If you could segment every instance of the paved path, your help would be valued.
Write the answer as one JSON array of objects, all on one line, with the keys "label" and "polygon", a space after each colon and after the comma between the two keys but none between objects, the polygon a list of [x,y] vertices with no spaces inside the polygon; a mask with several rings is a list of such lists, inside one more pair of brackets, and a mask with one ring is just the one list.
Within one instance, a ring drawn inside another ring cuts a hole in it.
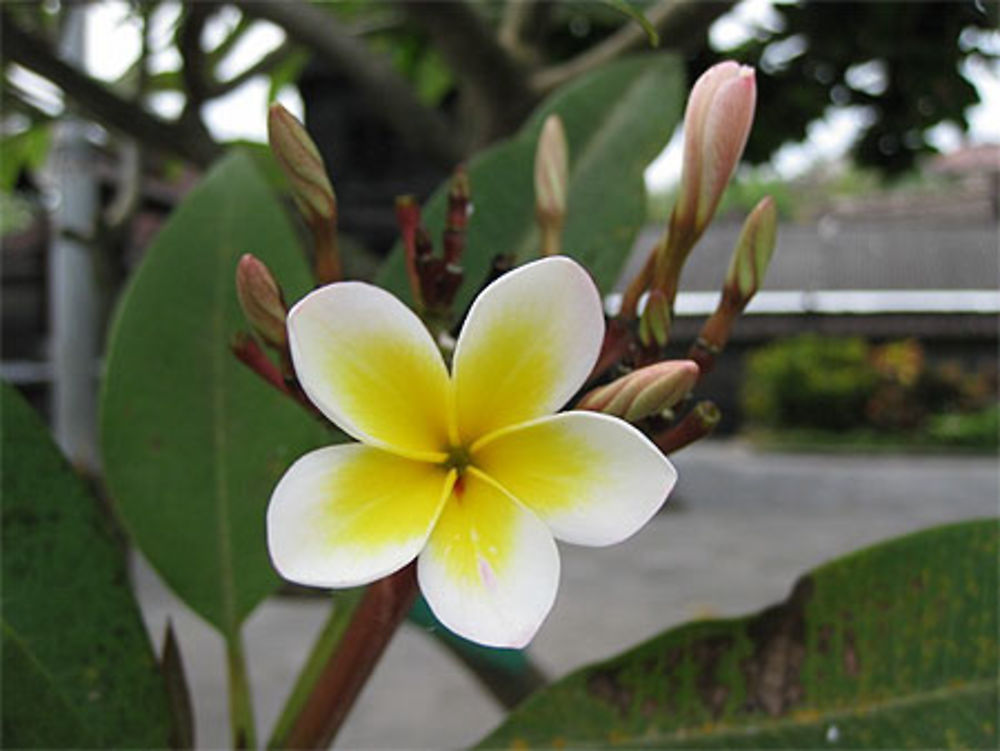
[{"label": "paved path", "polygon": [[[997,514],[1000,488],[996,458],[758,454],[733,441],[695,445],[675,457],[681,479],[668,508],[632,540],[608,549],[563,547],[563,579],[556,606],[532,647],[533,656],[553,677],[617,652],[672,625],[698,617],[742,614],[783,598],[798,574],[839,554],[876,541],[944,521]],[[473,743],[501,719],[501,712],[431,639],[408,625],[395,639],[338,740],[343,748],[457,748]],[[198,740],[201,748],[224,747],[228,741],[223,644],[209,627],[182,607],[147,568],[139,564],[136,573],[147,621],[158,642],[168,613],[177,629],[197,706]],[[309,645],[326,615],[323,603],[280,600],[264,604],[248,621],[246,636],[260,727],[269,730]]]}]

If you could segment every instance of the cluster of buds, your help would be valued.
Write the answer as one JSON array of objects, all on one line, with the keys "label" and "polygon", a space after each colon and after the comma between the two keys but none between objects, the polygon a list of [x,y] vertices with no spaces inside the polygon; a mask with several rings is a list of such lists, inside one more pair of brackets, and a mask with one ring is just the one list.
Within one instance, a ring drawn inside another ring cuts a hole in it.
[{"label": "cluster of buds", "polygon": [[434,255],[434,246],[427,231],[422,224],[420,207],[411,196],[397,198],[396,215],[403,244],[407,275],[416,307],[427,316],[446,321],[454,298],[464,276],[460,261],[465,247],[466,231],[470,205],[468,180],[463,168],[458,168],[453,176],[449,190],[442,242],[442,256]]},{"label": "cluster of buds", "polygon": [[[280,104],[272,104],[268,117],[268,136],[272,154],[286,178],[293,200],[314,241],[314,271],[316,282],[321,285],[339,281],[342,277],[337,238],[337,200],[319,150],[300,122]],[[291,360],[286,325],[288,309],[281,288],[264,262],[251,254],[244,254],[238,262],[235,275],[237,296],[246,320],[256,337],[243,332],[238,333],[230,345],[235,356],[272,386],[295,399],[311,410],[316,411],[297,382]],[[277,364],[267,355],[260,342],[276,354]]]},{"label": "cluster of buds", "polygon": [[669,341],[671,311],[675,302],[681,271],[690,253],[710,223],[741,156],[747,140],[755,109],[756,89],[753,69],[733,62],[724,62],[709,69],[697,81],[691,92],[684,118],[684,152],[680,190],[663,237],[649,257],[643,269],[627,290],[623,303],[623,315],[630,318],[639,317],[639,300],[646,293],[648,301],[641,314],[640,339],[646,350],[661,350]]},{"label": "cluster of buds", "polygon": [[[765,198],[748,216],[732,256],[717,310],[707,321],[685,360],[660,360],[670,339],[673,313],[682,267],[713,218],[745,148],[755,109],[756,91],[753,68],[726,61],[704,72],[692,89],[684,119],[684,155],[679,195],[664,233],[625,292],[618,318],[610,323],[597,375],[617,361],[625,374],[585,395],[576,407],[608,412],[653,429],[667,422],[701,377],[710,370],[729,337],[733,324],[760,287],[776,243],[776,211],[772,198]],[[653,440],[668,454],[712,431],[720,419],[719,411],[709,400],[696,403],[680,420],[656,433]]]},{"label": "cluster of buds", "polygon": [[[669,341],[680,274],[686,260],[711,221],[745,147],[755,108],[756,92],[753,69],[727,61],[708,70],[694,85],[685,114],[684,155],[680,191],[664,234],[625,293],[619,315],[608,322],[604,348],[592,375],[595,380],[610,372],[613,380],[588,391],[575,407],[612,414],[645,428],[664,452],[672,452],[710,433],[719,421],[719,410],[709,401],[696,402],[677,420],[675,415],[690,402],[690,394],[727,342],[734,322],[760,287],[776,242],[776,213],[773,199],[765,198],[748,216],[733,253],[717,309],[707,321],[684,361],[661,359]],[[409,284],[416,307],[426,322],[441,335],[448,331],[453,301],[463,278],[461,263],[470,207],[468,178],[460,167],[453,177],[448,194],[441,253],[437,254],[413,197],[399,197],[396,206]],[[323,284],[341,278],[336,239],[337,201],[318,150],[300,123],[279,105],[272,106],[269,118],[270,145],[288,180],[294,200],[315,238],[317,282]],[[243,335],[233,344],[236,355],[274,385],[295,397],[302,397],[290,365],[285,327],[286,307],[280,289],[263,263],[251,256],[244,256],[237,270],[237,290],[245,316],[260,340],[279,355],[275,366],[252,337]],[[535,210],[541,256],[560,253],[567,210],[569,159],[565,128],[554,114],[541,127],[534,168]],[[501,273],[506,256],[494,261],[494,272]]]}]

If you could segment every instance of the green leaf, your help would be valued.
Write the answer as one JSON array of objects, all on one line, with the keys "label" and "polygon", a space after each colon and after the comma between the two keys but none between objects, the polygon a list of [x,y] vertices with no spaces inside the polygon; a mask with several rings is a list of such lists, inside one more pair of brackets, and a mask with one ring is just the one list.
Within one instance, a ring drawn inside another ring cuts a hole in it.
[{"label": "green leaf", "polygon": [[11,135],[0,138],[0,151],[5,156],[0,163],[0,191],[7,192],[12,191],[22,170],[40,170],[48,155],[51,143],[51,129],[47,123],[40,123]]},{"label": "green leaf", "polygon": [[620,656],[580,670],[529,699],[480,745],[487,748],[574,747],[613,746],[671,748],[783,747],[788,748],[997,748],[998,684],[998,520],[990,519],[939,527],[883,543],[829,563],[800,579],[786,602],[741,619],[699,622],[678,627]]},{"label": "green leaf", "polygon": [[[645,215],[644,170],[666,144],[682,115],[684,89],[682,69],[675,57],[664,54],[638,56],[607,65],[558,91],[541,105],[515,137],[486,150],[468,164],[474,212],[470,218],[466,254],[462,257],[466,280],[457,298],[456,310],[464,310],[487,276],[492,258],[499,253],[513,253],[519,263],[538,253],[538,234],[535,225],[533,170],[536,142],[546,116],[557,112],[563,119],[570,151],[570,184],[563,244],[566,253],[581,261],[591,271],[602,290],[607,291],[617,279]],[[378,277],[381,285],[410,300],[401,246],[397,246]],[[424,208],[424,220],[433,237],[441,237],[448,186],[442,186]]]},{"label": "green leaf", "polygon": [[167,745],[170,721],[164,684],[129,585],[124,557],[91,493],[64,461],[42,421],[12,388],[4,384],[0,390],[2,422],[2,685],[2,732],[4,748],[42,747],[159,748]]},{"label": "green leaf", "polygon": [[178,595],[230,639],[238,633],[239,624],[278,583],[268,558],[265,541],[265,511],[271,490],[282,472],[298,455],[323,442],[324,430],[298,406],[269,387],[232,356],[227,345],[236,332],[245,327],[234,290],[235,266],[240,255],[250,251],[269,265],[291,303],[309,287],[310,280],[294,234],[281,207],[247,155],[237,152],[223,160],[183,202],[151,247],[125,295],[112,331],[102,401],[102,445],[108,484],[131,537]]}]

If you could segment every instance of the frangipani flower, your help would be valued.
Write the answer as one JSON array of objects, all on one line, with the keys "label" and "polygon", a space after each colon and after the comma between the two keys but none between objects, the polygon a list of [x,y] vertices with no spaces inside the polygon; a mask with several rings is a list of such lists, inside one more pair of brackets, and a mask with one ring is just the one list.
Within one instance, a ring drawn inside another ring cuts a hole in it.
[{"label": "frangipani flower", "polygon": [[351,587],[380,579],[417,559],[418,586],[441,623],[466,638],[492,646],[521,647],[531,640],[553,604],[561,566],[553,537],[575,544],[602,546],[622,541],[643,526],[660,507],[677,478],[673,466],[640,431],[613,416],[580,411],[555,414],[586,380],[598,357],[605,328],[600,297],[587,272],[569,258],[554,256],[522,266],[492,284],[475,300],[456,344],[451,375],[436,345],[418,317],[388,292],[357,281],[332,284],[308,294],[288,313],[288,331],[294,367],[306,394],[324,414],[359,443],[322,448],[299,459],[278,482],[268,510],[268,545],[277,571],[292,581],[323,587]]}]

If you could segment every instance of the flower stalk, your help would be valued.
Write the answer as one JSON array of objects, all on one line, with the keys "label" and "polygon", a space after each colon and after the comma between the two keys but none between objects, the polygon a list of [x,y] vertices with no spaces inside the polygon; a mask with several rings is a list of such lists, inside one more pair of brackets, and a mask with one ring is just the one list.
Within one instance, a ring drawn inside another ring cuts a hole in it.
[{"label": "flower stalk", "polygon": [[246,666],[246,661],[241,637],[239,633],[227,638],[227,657],[229,688],[229,704],[233,749],[256,749],[256,736],[252,704]]},{"label": "flower stalk", "polygon": [[338,214],[336,197],[319,150],[300,122],[279,103],[270,105],[268,120],[268,136],[271,150],[288,181],[296,204],[314,238],[316,280],[321,285],[339,281],[342,277],[337,235]]},{"label": "flower stalk", "polygon": [[652,251],[641,271],[629,285],[624,296],[621,315],[626,321],[636,318],[640,296],[647,291],[660,291],[665,302],[658,302],[643,315],[640,338],[645,349],[663,348],[669,338],[671,312],[677,293],[681,271],[690,253],[713,218],[718,205],[742,155],[753,119],[756,97],[756,88],[753,69],[728,60],[712,67],[697,80],[689,98],[684,122],[685,143],[680,192],[663,237]]},{"label": "flower stalk", "polygon": [[287,375],[271,360],[253,337],[243,332],[237,332],[230,344],[230,349],[236,358],[262,379],[266,383],[297,402],[312,414],[317,416],[321,414],[304,393],[294,377],[294,373]]},{"label": "flower stalk", "polygon": [[653,438],[653,442],[665,455],[669,455],[711,434],[717,426],[721,419],[721,413],[716,405],[707,399],[699,402],[675,425],[668,428]]},{"label": "flower stalk", "polygon": [[357,606],[343,636],[318,675],[313,689],[281,743],[281,747],[291,749],[318,749],[330,746],[391,639],[411,608],[417,593],[416,565],[412,563],[395,573],[369,585]]},{"label": "flower stalk", "polygon": [[460,262],[465,248],[469,207],[469,183],[464,169],[460,167],[454,173],[449,191],[442,241],[442,256],[434,256],[434,247],[429,235],[421,222],[421,210],[412,197],[404,196],[396,200],[396,216],[403,244],[408,280],[417,309],[435,330],[446,330],[451,306],[464,275]]},{"label": "flower stalk", "polygon": [[[418,232],[422,230],[420,208],[412,196],[398,196],[395,206],[395,214],[403,245],[406,271],[411,293],[417,309],[422,309],[424,304],[421,280],[418,270],[418,260],[429,251],[425,242],[421,242],[419,248],[417,243]],[[427,240],[425,231],[420,240]]]},{"label": "flower stalk", "polygon": [[689,353],[689,357],[698,362],[704,373],[713,369],[715,359],[725,346],[736,321],[758,290],[764,278],[776,245],[777,213],[773,199],[769,196],[761,200],[746,219],[732,254],[718,306],[703,326]]}]

